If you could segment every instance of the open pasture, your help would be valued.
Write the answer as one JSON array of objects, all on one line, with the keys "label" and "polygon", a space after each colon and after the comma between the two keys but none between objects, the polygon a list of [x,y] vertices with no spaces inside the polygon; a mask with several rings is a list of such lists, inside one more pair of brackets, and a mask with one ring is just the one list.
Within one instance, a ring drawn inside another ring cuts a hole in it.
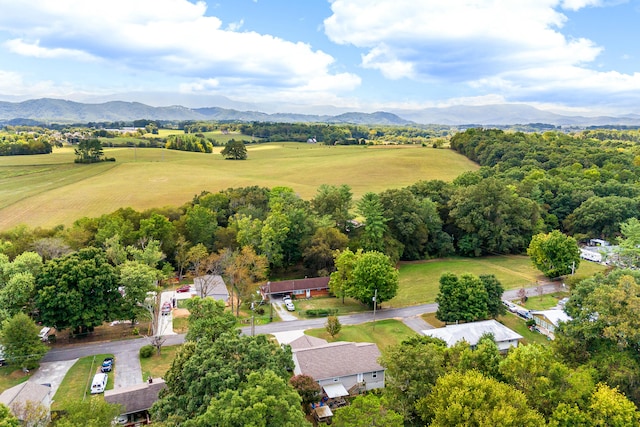
[{"label": "open pasture", "polygon": [[[401,307],[434,302],[439,291],[439,279],[443,273],[450,272],[459,276],[465,273],[470,273],[475,275],[494,274],[505,290],[536,286],[538,282],[544,282],[549,281],[538,270],[534,268],[528,256],[520,255],[506,255],[478,258],[450,258],[413,262],[401,262],[399,268],[399,288],[396,297],[382,304],[387,307]],[[582,262],[576,272],[576,276],[587,277],[605,269],[605,267],[596,263]]]},{"label": "open pasture", "polygon": [[321,183],[351,186],[355,200],[368,191],[378,192],[391,188],[401,188],[422,180],[438,179],[451,180],[463,172],[477,169],[477,165],[451,150],[418,147],[398,149],[394,147],[373,149],[362,146],[328,146],[299,143],[269,143],[248,146],[248,160],[242,161],[225,160],[219,153],[222,147],[214,147],[214,154],[194,153],[163,149],[122,147],[104,149],[106,157],[114,157],[117,161],[90,165],[74,164],[74,148],[55,149],[52,154],[44,155],[0,157],[0,231],[23,223],[33,227],[52,227],[60,224],[69,225],[75,220],[84,216],[92,217],[111,212],[121,207],[131,207],[137,210],[166,206],[179,206],[204,190],[215,192],[226,188],[257,185],[271,188],[277,186],[292,187],[303,199],[312,199]]}]

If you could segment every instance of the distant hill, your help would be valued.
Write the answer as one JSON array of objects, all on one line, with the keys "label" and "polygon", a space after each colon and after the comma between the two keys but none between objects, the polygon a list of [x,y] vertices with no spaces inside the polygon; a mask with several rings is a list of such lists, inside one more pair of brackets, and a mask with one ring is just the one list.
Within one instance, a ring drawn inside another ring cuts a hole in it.
[{"label": "distant hill", "polygon": [[[455,106],[443,108],[430,108],[417,110],[399,109],[387,112],[344,112],[336,115],[322,114],[306,114],[301,112],[302,106],[290,107],[300,112],[287,112],[267,113],[259,111],[258,104],[239,103],[235,105],[257,109],[240,110],[215,106],[203,108],[189,108],[177,105],[161,107],[155,107],[137,102],[111,101],[100,103],[85,103],[56,99],[45,98],[18,102],[0,102],[0,124],[33,123],[73,123],[131,121],[138,119],[167,120],[205,120],[234,121],[343,123],[367,125],[395,125],[430,124],[460,126],[472,123],[481,126],[504,126],[520,124],[541,123],[557,126],[596,126],[613,125],[640,126],[640,115],[634,114],[616,117],[603,116],[599,117],[591,117],[563,115],[537,109],[527,104],[502,104],[478,106]],[[233,105],[233,101],[220,96],[220,104]],[[309,106],[307,111],[319,111],[320,107]],[[336,112],[340,109],[328,107],[324,110]]]},{"label": "distant hill", "polygon": [[200,108],[192,109],[180,106],[154,107],[136,102],[111,101],[97,104],[82,103],[64,100],[44,98],[14,103],[8,102],[0,102],[0,123],[4,124],[26,122],[33,123],[37,121],[44,123],[74,123],[128,121],[139,119],[166,120],[211,120],[244,121],[299,122],[314,122],[337,123],[402,125],[412,123],[391,113],[378,112],[374,113],[348,113],[337,116],[284,113],[269,114],[256,111],[241,111],[216,107]]}]

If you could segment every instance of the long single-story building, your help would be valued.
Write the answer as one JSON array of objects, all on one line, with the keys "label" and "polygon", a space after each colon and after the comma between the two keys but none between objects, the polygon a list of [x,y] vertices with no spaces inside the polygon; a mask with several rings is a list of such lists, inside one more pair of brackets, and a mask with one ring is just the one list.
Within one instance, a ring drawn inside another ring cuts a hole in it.
[{"label": "long single-story building", "polygon": [[493,335],[498,348],[502,352],[507,351],[510,347],[518,347],[519,341],[524,337],[498,322],[494,319],[490,320],[451,325],[441,328],[426,330],[421,331],[425,335],[441,339],[450,347],[461,341],[466,341],[472,348],[476,346],[483,335],[489,333]]},{"label": "long single-story building", "polygon": [[163,378],[155,378],[148,382],[122,388],[109,390],[105,391],[104,396],[105,401],[111,404],[117,404],[121,406],[121,414],[118,421],[123,425],[132,426],[145,425],[151,423],[149,414],[149,410],[153,404],[157,401],[160,391],[167,387]]},{"label": "long single-story building", "polygon": [[265,299],[272,295],[277,296],[285,294],[289,295],[293,295],[300,298],[308,298],[316,296],[321,296],[328,295],[329,289],[328,285],[330,278],[328,277],[318,277],[314,278],[310,278],[298,279],[274,282],[268,282],[260,288],[263,299]]}]

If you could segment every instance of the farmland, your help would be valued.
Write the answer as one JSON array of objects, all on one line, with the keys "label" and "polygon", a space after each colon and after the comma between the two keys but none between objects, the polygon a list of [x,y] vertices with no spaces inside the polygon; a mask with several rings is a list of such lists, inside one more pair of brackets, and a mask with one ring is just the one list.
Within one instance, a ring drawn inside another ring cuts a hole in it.
[{"label": "farmland", "polygon": [[33,227],[52,227],[60,224],[66,225],[83,216],[98,216],[126,206],[139,210],[165,206],[179,206],[204,190],[215,192],[231,187],[260,186],[271,188],[277,186],[289,186],[304,199],[311,199],[320,184],[350,185],[356,200],[367,191],[379,192],[389,188],[398,188],[410,185],[420,180],[440,179],[449,181],[463,172],[477,169],[477,165],[451,150],[409,146],[371,147],[355,146],[330,146],[295,143],[270,143],[248,146],[248,161],[227,161],[219,155],[220,147],[216,147],[213,154],[194,153],[162,149],[121,147],[105,149],[105,156],[116,158],[116,162],[87,165],[74,164],[74,150],[68,147],[55,149],[52,154],[4,157],[0,158],[0,231],[23,223]]}]

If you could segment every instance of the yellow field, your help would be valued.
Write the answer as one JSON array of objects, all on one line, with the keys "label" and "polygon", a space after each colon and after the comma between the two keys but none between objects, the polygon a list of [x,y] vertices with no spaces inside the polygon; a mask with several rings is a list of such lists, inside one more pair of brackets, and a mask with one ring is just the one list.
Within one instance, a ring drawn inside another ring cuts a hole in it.
[{"label": "yellow field", "polygon": [[114,157],[118,161],[91,165],[78,165],[73,163],[74,155],[72,148],[55,149],[52,154],[44,155],[0,157],[0,231],[22,223],[32,226],[52,227],[59,224],[68,225],[82,216],[92,217],[111,212],[121,207],[131,207],[138,210],[166,206],[179,206],[204,190],[215,192],[226,188],[256,185],[271,188],[275,186],[291,186],[303,199],[312,199],[320,184],[350,185],[356,199],[368,191],[378,192],[391,188],[401,188],[422,180],[436,179],[451,180],[464,171],[475,170],[477,166],[464,157],[450,150],[420,147],[402,148],[375,148],[359,146],[328,146],[299,143],[271,143],[248,146],[248,161],[226,161],[219,155],[220,147],[216,147],[214,154],[192,153],[161,149],[141,148],[105,148],[106,157]]}]

